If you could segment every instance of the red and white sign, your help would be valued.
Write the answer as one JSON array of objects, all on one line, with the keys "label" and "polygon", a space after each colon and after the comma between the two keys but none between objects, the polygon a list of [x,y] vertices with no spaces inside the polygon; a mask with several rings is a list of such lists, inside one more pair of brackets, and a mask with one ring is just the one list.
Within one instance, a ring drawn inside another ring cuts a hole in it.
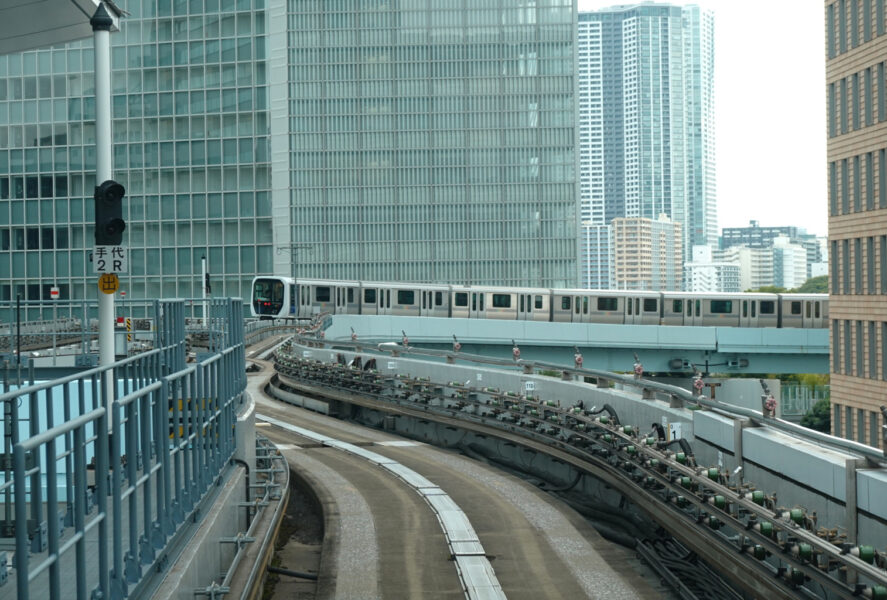
[{"label": "red and white sign", "polygon": [[53,286],[50,289],[50,298],[53,299],[59,299],[60,295],[60,291],[59,287]]}]

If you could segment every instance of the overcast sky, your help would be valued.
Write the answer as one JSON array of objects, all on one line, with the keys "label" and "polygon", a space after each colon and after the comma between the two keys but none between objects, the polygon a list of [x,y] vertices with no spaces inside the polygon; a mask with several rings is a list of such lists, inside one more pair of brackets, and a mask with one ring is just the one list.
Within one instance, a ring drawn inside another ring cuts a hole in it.
[{"label": "overcast sky", "polygon": [[[693,3],[679,0],[671,4],[696,4],[713,10],[715,17],[715,60],[718,227],[746,226],[752,218],[767,226],[795,225],[819,235],[827,235],[826,117],[823,2],[812,0],[702,0]],[[630,3],[599,0],[578,0],[580,10],[592,10]]]}]

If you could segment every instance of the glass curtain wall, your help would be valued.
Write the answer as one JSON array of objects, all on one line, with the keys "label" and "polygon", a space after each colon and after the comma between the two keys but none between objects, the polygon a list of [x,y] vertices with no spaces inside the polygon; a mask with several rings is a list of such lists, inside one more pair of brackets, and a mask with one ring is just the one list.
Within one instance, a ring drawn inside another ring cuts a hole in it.
[{"label": "glass curtain wall", "polygon": [[[201,255],[208,257],[213,295],[247,296],[251,277],[271,262],[272,244],[264,0],[133,0],[124,7],[131,15],[121,20],[121,30],[112,34],[113,174],[126,188],[123,244],[129,247],[129,273],[121,276],[121,288],[129,299],[200,296]],[[95,298],[98,292],[89,259],[93,244],[93,192],[95,184],[95,99],[92,40],[86,40],[62,46],[0,57],[0,299],[48,299],[50,286],[59,285],[62,299]]]},{"label": "glass curtain wall", "polygon": [[291,204],[292,242],[301,246],[295,271],[302,276],[348,279],[555,286],[575,285],[577,278],[577,213],[573,66],[575,14],[572,0],[288,0],[290,191],[274,201]]}]

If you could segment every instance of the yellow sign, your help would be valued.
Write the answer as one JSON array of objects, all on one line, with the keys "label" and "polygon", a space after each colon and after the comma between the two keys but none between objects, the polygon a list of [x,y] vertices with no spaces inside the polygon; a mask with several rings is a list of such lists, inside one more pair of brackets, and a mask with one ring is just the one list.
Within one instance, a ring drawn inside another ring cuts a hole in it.
[{"label": "yellow sign", "polygon": [[112,273],[103,273],[98,280],[98,286],[100,291],[106,294],[114,294],[119,287],[119,280],[116,274]]}]

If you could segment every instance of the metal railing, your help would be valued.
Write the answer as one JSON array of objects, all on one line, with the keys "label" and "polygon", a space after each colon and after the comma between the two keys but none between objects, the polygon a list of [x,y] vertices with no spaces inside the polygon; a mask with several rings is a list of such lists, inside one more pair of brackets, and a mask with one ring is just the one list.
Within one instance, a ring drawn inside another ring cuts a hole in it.
[{"label": "metal railing", "polygon": [[185,305],[181,300],[155,302],[156,344],[155,350],[61,379],[7,390],[0,398],[4,406],[6,458],[0,492],[6,515],[14,510],[14,520],[4,520],[5,532],[15,536],[14,575],[18,599],[75,597],[84,600],[98,597],[116,599],[138,594],[152,574],[164,571],[168,550],[187,521],[197,518],[197,507],[222,474],[234,452],[236,412],[245,391],[242,303],[238,298],[210,300],[212,348],[196,363],[188,364],[185,349]]}]

